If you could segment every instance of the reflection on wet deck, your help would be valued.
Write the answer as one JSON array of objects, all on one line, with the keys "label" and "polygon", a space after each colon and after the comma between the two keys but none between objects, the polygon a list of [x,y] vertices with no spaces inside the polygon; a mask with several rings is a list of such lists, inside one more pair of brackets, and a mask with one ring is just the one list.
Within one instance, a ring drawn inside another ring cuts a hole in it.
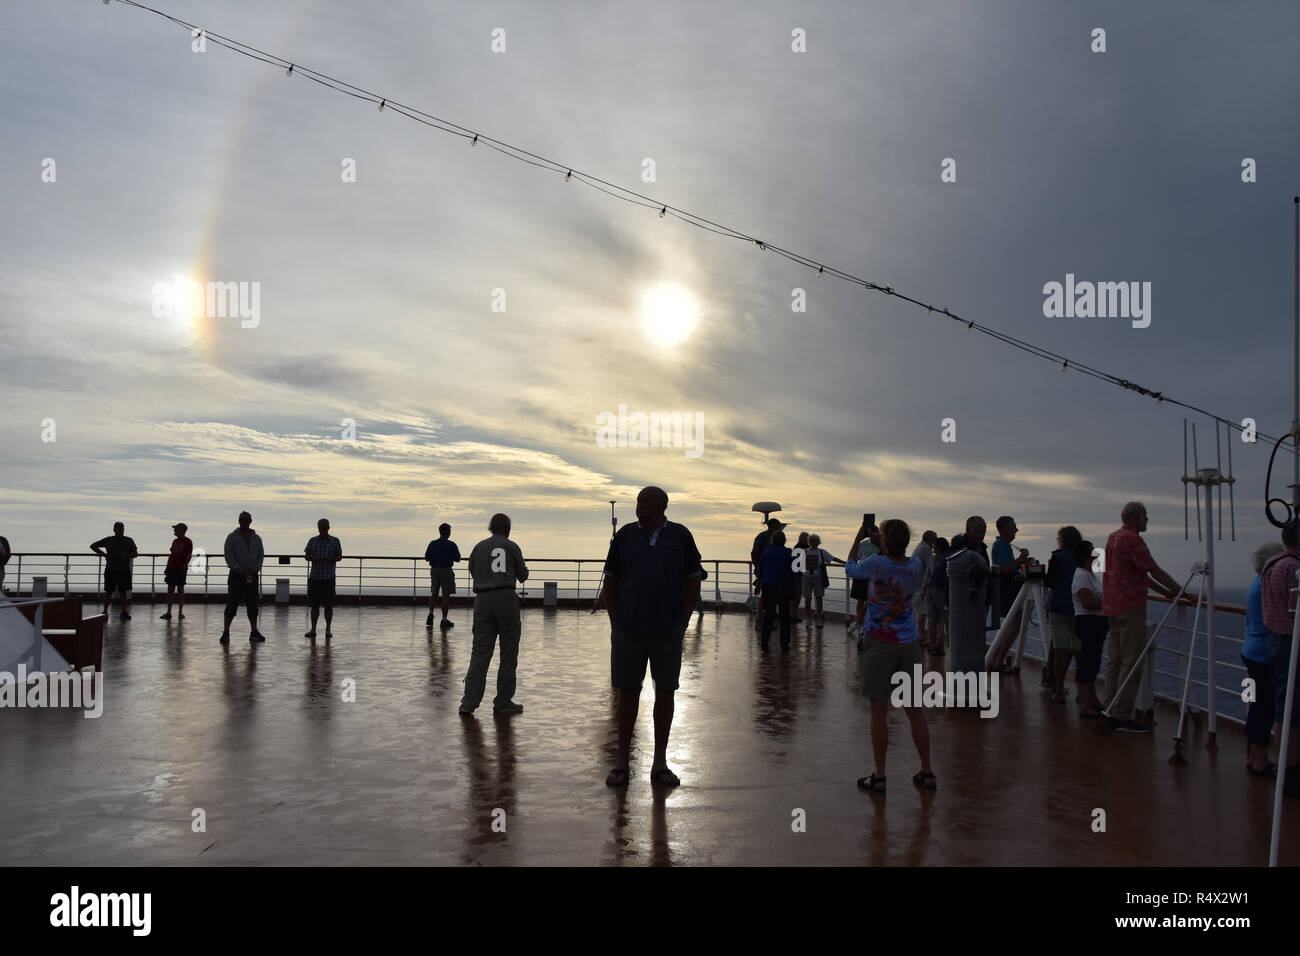
[{"label": "reflection on wet deck", "polygon": [[[79,712],[0,710],[0,817],[6,821],[5,862],[35,864],[560,864],[941,864],[1264,864],[1267,858],[1272,788],[1244,772],[1244,740],[1233,731],[1220,733],[1218,753],[1206,751],[1201,730],[1191,736],[1186,768],[1167,765],[1176,715],[1160,709],[1154,735],[1100,737],[1074,711],[1038,692],[1036,669],[1003,683],[999,718],[984,721],[971,712],[931,711],[936,793],[917,793],[909,782],[918,765],[902,717],[892,715],[888,794],[883,799],[857,791],[854,781],[870,770],[867,708],[857,692],[856,650],[838,623],[817,631],[800,624],[792,653],[761,655],[746,615],[705,613],[689,633],[669,759],[684,783],[675,791],[653,792],[648,780],[651,724],[649,681],[641,708],[631,784],[624,792],[603,786],[616,747],[605,619],[572,610],[525,610],[517,699],[527,710],[514,718],[492,718],[489,697],[474,720],[456,715],[470,640],[469,611],[453,610],[457,628],[428,635],[423,608],[340,607],[332,645],[305,641],[303,608],[267,607],[261,623],[268,643],[252,648],[238,619],[229,649],[219,646],[221,607],[195,605],[184,623],[167,626],[142,602],[130,623],[111,622],[105,639],[106,701],[103,718],[85,721]],[[1281,860],[1300,862],[1300,814],[1289,800]],[[1106,810],[1106,833],[1092,832],[1093,808]],[[806,833],[792,832],[794,810],[806,811]],[[196,808],[206,814],[206,833],[191,831]],[[343,682],[356,680],[356,702],[343,701]],[[501,809],[507,832],[491,827]]]}]

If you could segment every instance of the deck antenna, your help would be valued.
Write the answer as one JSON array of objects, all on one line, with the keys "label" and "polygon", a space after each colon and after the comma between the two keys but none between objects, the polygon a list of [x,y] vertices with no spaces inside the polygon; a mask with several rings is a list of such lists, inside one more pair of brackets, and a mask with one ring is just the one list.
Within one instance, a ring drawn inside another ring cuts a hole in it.
[{"label": "deck antenna", "polygon": [[[1206,553],[1204,562],[1198,562],[1191,573],[1202,576],[1193,623],[1187,646],[1187,666],[1184,678],[1179,720],[1174,738],[1174,753],[1168,762],[1175,765],[1185,764],[1183,731],[1188,711],[1187,703],[1201,607],[1206,607],[1207,707],[1209,714],[1207,749],[1217,751],[1217,708],[1215,676],[1216,653],[1215,632],[1216,599],[1214,558],[1215,522],[1215,492],[1217,488],[1220,510],[1216,536],[1222,541],[1222,485],[1227,484],[1230,490],[1230,507],[1233,501],[1232,490],[1236,478],[1221,473],[1221,445],[1218,420],[1216,418],[1216,466],[1200,468],[1195,422],[1191,424],[1192,442],[1192,470],[1189,474],[1186,467],[1186,441],[1184,452],[1184,473],[1181,478],[1185,493],[1185,530],[1189,518],[1186,500],[1187,485],[1192,485],[1195,494],[1199,541],[1205,541]],[[1203,486],[1206,492],[1204,523],[1200,514],[1200,490]],[[1235,530],[1235,511],[1230,524]],[[1231,434],[1229,430],[1229,450],[1231,446]]]},{"label": "deck antenna", "polygon": [[[1293,482],[1290,520],[1300,513],[1300,195],[1293,198],[1294,215],[1293,256],[1293,412],[1290,434],[1293,447]],[[1275,868],[1278,864],[1281,819],[1284,797],[1284,787],[1291,734],[1290,723],[1295,704],[1295,680],[1289,680],[1283,712],[1280,716],[1282,729],[1278,761],[1279,768],[1275,788],[1269,866]],[[1294,667],[1297,655],[1300,651],[1300,614],[1296,614],[1292,637],[1290,666]],[[1268,512],[1266,503],[1266,516],[1274,523]]]}]

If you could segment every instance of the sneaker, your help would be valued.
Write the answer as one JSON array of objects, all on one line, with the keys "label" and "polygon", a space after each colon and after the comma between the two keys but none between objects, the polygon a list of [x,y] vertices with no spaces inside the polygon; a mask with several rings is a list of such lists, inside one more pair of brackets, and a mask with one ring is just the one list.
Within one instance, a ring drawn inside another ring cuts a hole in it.
[{"label": "sneaker", "polygon": [[186,617],[184,613],[183,612],[178,614],[178,618],[180,619],[184,619]]},{"label": "sneaker", "polygon": [[426,618],[425,627],[432,627],[434,623],[434,615],[430,612]]},{"label": "sneaker", "polygon": [[168,612],[160,615],[160,619],[167,620],[172,618],[172,613]]},{"label": "sneaker", "polygon": [[473,710],[462,707],[458,709],[458,714],[463,717],[469,717],[473,716]]},{"label": "sneaker", "polygon": [[259,631],[255,631],[250,634],[249,639],[250,643],[256,643],[265,642],[266,638]]},{"label": "sneaker", "polygon": [[1134,720],[1131,719],[1112,723],[1112,729],[1118,732],[1125,733],[1146,734],[1151,732],[1150,728]]},{"label": "sneaker", "polygon": [[513,702],[498,707],[494,707],[494,714],[518,714],[524,711],[523,705]]},{"label": "sneaker", "polygon": [[220,643],[224,645],[229,644],[230,638],[228,631],[223,631],[220,638]]},{"label": "sneaker", "polygon": [[443,629],[446,629],[454,627],[454,622],[447,618],[443,618],[440,623],[440,627]]},{"label": "sneaker", "polygon": [[131,619],[131,616],[127,613],[123,612],[120,616],[120,621],[127,621]]}]

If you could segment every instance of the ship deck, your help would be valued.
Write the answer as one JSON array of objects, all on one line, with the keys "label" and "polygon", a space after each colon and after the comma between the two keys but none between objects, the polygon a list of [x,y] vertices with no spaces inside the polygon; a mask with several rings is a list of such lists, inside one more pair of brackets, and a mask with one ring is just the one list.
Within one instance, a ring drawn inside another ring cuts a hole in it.
[{"label": "ship deck", "polygon": [[[1244,773],[1245,739],[1224,722],[1210,751],[1204,727],[1191,726],[1185,767],[1168,765],[1177,713],[1159,708],[1155,734],[1106,736],[1039,690],[1036,665],[1002,682],[997,719],[949,708],[928,711],[938,791],[918,793],[909,782],[918,762],[902,714],[890,714],[889,793],[873,797],[854,786],[870,770],[869,711],[858,689],[855,645],[838,622],[819,630],[799,624],[792,652],[761,654],[747,614],[704,612],[689,631],[668,760],[684,783],[670,792],[649,786],[652,692],[647,678],[628,788],[605,787],[615,744],[606,621],[585,611],[525,608],[517,699],[527,710],[510,718],[491,715],[495,662],[484,705],[472,720],[456,714],[470,645],[469,610],[453,609],[454,629],[425,631],[423,607],[349,606],[338,609],[333,642],[307,642],[303,607],[267,606],[261,620],[268,642],[252,647],[241,614],[228,649],[219,645],[221,606],[194,604],[181,624],[158,621],[161,606],[139,602],[130,622],[110,621],[105,638],[105,706],[98,720],[67,710],[0,710],[0,817],[7,821],[4,863],[47,865],[697,865],[1264,865],[1268,856],[1272,785]],[[1281,860],[1300,863],[1300,806],[1286,801]],[[1105,832],[1093,830],[1096,809],[1105,810]],[[348,678],[355,680],[355,702],[342,699]],[[805,832],[791,826],[802,809]],[[206,829],[194,832],[199,809]]]}]

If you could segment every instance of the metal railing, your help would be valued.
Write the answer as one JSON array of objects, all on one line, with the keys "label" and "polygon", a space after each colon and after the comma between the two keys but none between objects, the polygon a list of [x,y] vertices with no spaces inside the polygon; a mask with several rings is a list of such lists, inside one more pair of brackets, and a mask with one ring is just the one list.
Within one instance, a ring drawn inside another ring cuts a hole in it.
[{"label": "metal railing", "polygon": [[[422,556],[349,555],[336,567],[337,597],[342,600],[420,603],[428,599],[429,571]],[[12,594],[31,594],[34,577],[46,577],[48,594],[102,594],[103,559],[92,553],[48,552],[14,552],[6,568],[5,589]],[[1244,607],[1219,603],[1217,609],[1230,629],[1216,628],[1216,704],[1221,717],[1238,724],[1244,722],[1247,705],[1242,701],[1241,680],[1247,673],[1239,658],[1244,638]],[[594,600],[600,587],[604,558],[562,559],[528,559],[530,578],[519,590],[524,599],[541,600],[544,582],[555,582],[558,600],[565,605]],[[1157,698],[1178,703],[1187,663],[1190,607],[1180,607],[1162,632],[1154,652],[1153,690]],[[701,588],[701,606],[717,610],[742,607],[752,593],[753,567],[748,560],[711,559],[702,562],[708,576]],[[309,567],[302,554],[267,554],[258,587],[264,596],[275,596],[275,579],[287,579],[291,596],[305,596]],[[187,600],[224,598],[228,571],[220,554],[214,558],[200,550],[188,569]],[[168,553],[141,553],[133,565],[134,594],[157,598],[166,594],[164,575]],[[1209,709],[1208,687],[1203,620],[1193,656],[1189,704],[1194,712]],[[831,572],[823,604],[829,613],[853,614],[846,576]],[[472,595],[468,570],[463,563],[453,570],[459,598]],[[1026,656],[1041,663],[1047,658],[1046,650],[1032,637],[1026,648]]]}]

